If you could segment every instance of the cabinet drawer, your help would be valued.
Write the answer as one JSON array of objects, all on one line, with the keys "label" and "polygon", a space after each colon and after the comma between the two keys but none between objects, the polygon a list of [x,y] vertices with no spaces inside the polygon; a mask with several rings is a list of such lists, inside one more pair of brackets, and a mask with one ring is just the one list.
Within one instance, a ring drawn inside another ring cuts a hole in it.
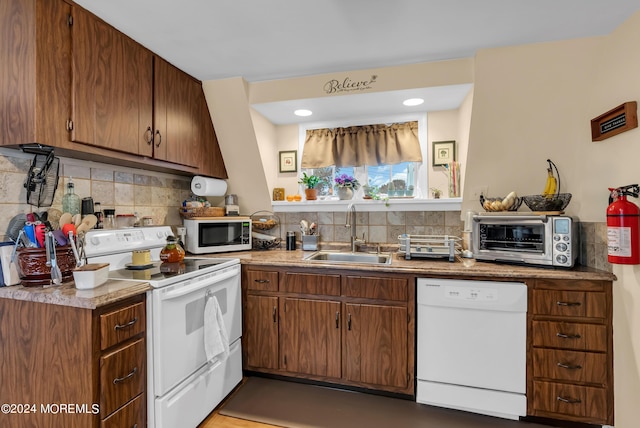
[{"label": "cabinet drawer", "polygon": [[247,289],[253,290],[266,291],[278,291],[278,271],[268,271],[246,270],[246,285]]},{"label": "cabinet drawer", "polygon": [[566,381],[599,384],[603,386],[607,385],[607,358],[606,354],[560,350],[533,348],[533,376],[536,378],[543,378]]},{"label": "cabinet drawer", "polygon": [[285,292],[305,294],[340,296],[340,289],[341,275],[328,275],[301,273],[284,273],[283,287],[280,291]]},{"label": "cabinet drawer", "polygon": [[540,321],[533,321],[532,326],[533,346],[538,347],[546,347],[566,349],[583,350],[607,352],[607,328],[605,325]]},{"label": "cabinet drawer", "polygon": [[146,410],[145,395],[141,394],[114,413],[107,418],[101,421],[100,428],[110,428],[135,427],[142,428],[146,426]]},{"label": "cabinet drawer", "polygon": [[146,352],[144,338],[138,340],[113,352],[106,354],[100,358],[100,387],[101,391],[100,398],[100,409],[102,417],[105,417],[144,391],[146,374]]},{"label": "cabinet drawer", "polygon": [[364,277],[352,276],[347,276],[343,291],[343,295],[347,297],[354,297],[383,300],[403,301],[407,301],[408,297],[408,284],[407,279],[403,278]]},{"label": "cabinet drawer", "polygon": [[605,318],[607,309],[606,298],[605,293],[555,290],[547,290],[533,289],[532,312],[535,315],[566,316],[579,317]]},{"label": "cabinet drawer", "polygon": [[104,350],[112,346],[122,342],[143,332],[146,326],[144,302],[140,302],[100,315],[100,336],[101,350]]},{"label": "cabinet drawer", "polygon": [[538,382],[536,381],[533,388],[534,392],[533,402],[534,416],[545,416],[549,413],[560,415],[562,419],[567,419],[567,416],[572,416],[579,420],[587,421],[591,423],[606,423],[608,416],[607,395],[605,389],[601,388],[580,386],[550,382]]}]

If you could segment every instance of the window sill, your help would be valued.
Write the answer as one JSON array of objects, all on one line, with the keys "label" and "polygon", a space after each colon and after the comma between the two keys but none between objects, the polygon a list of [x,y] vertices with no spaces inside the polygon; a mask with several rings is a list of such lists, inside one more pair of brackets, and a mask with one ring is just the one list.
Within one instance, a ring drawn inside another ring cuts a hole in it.
[{"label": "window sill", "polygon": [[343,211],[352,202],[358,211],[368,212],[377,211],[461,211],[462,198],[432,199],[409,199],[405,198],[399,199],[390,198],[386,204],[384,200],[366,200],[362,199],[342,200],[322,200],[293,202],[283,201],[272,201],[272,212],[324,212]]}]

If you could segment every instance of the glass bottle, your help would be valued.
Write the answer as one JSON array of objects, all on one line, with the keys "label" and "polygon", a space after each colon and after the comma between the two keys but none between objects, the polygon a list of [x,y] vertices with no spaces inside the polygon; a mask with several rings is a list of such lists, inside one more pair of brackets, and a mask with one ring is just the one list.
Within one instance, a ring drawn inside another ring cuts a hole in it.
[{"label": "glass bottle", "polygon": [[74,188],[74,184],[71,177],[70,177],[66,187],[65,193],[62,199],[62,208],[63,212],[67,212],[73,215],[80,214],[81,208],[81,200],[79,196],[75,194]]},{"label": "glass bottle", "polygon": [[166,244],[164,248],[160,251],[160,259],[165,263],[174,263],[183,261],[185,256],[185,252],[179,244],[177,238],[173,236],[168,236],[166,240]]}]

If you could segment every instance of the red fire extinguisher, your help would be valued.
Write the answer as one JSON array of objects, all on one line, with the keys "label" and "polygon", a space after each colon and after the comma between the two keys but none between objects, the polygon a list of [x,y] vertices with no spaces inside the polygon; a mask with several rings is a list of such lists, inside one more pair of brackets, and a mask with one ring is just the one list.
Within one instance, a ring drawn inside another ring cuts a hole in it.
[{"label": "red fire extinguisher", "polygon": [[607,228],[608,250],[608,262],[618,264],[640,264],[640,210],[637,205],[627,200],[627,196],[639,197],[640,188],[638,184],[634,184],[617,188],[609,188],[610,192],[609,205],[607,209]]}]

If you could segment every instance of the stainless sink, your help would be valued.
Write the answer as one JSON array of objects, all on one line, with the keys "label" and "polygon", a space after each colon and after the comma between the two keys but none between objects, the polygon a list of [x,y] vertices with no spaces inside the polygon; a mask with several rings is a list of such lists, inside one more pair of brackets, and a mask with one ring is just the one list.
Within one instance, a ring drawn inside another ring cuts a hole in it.
[{"label": "stainless sink", "polygon": [[351,264],[355,263],[374,264],[379,264],[390,265],[392,261],[392,255],[389,253],[359,253],[319,251],[303,258],[305,259],[302,260],[329,263],[338,263]]}]

